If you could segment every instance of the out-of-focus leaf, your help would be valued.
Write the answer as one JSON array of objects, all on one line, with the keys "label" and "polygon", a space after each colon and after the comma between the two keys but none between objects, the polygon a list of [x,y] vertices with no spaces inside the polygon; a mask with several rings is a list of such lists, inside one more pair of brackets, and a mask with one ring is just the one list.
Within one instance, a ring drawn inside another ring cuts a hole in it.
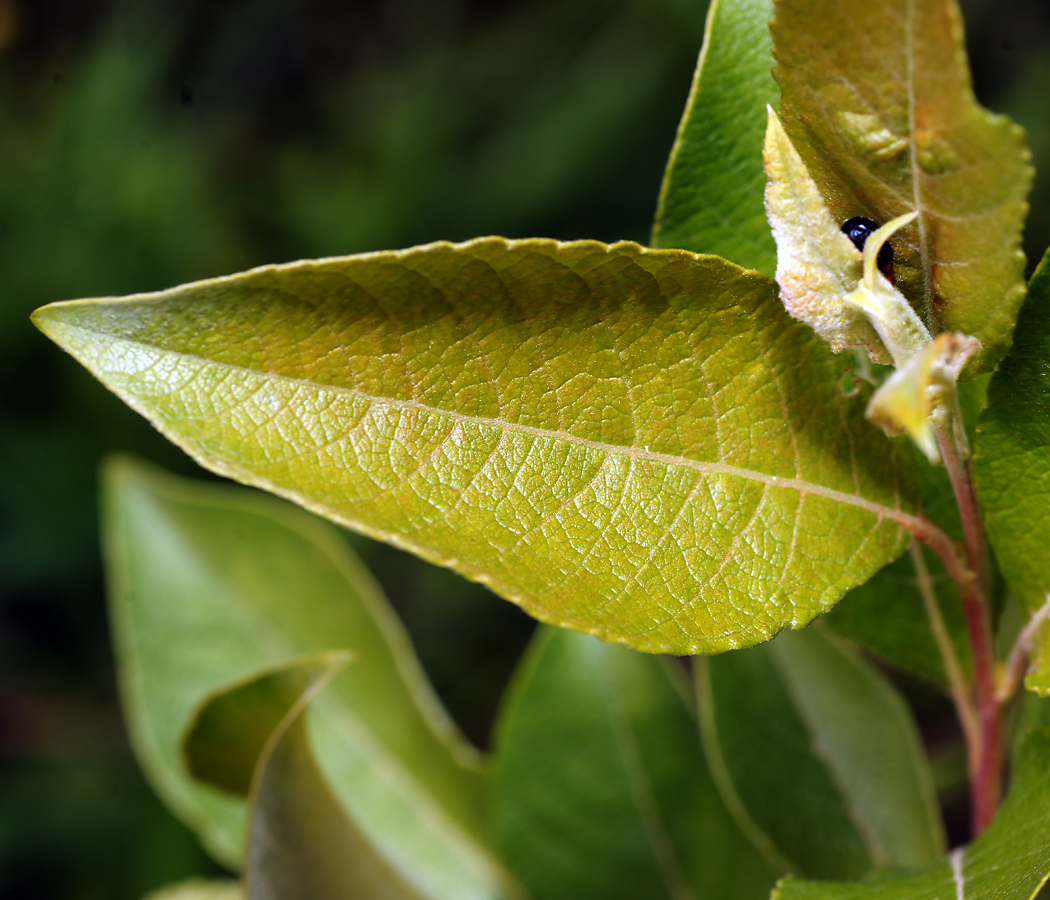
[{"label": "out-of-focus leaf", "polygon": [[249,834],[244,869],[246,900],[421,900],[425,896],[407,882],[340,806],[313,758],[305,717],[308,705],[350,658],[350,654],[334,652],[303,657],[235,685],[219,690],[204,701],[188,731],[185,748],[190,768],[222,789],[246,794],[250,788]]},{"label": "out-of-focus leaf", "polygon": [[969,847],[954,851],[947,862],[935,866],[919,874],[907,876],[885,876],[858,883],[822,883],[788,878],[773,892],[773,900],[1030,900],[1050,874],[1050,730],[1038,729],[1031,734],[1022,749],[1019,766],[1009,795],[1002,809],[987,830]]},{"label": "out-of-focus leaf", "polygon": [[[990,382],[987,407],[980,418],[975,447],[974,467],[978,491],[985,517],[987,530],[1003,575],[1022,607],[1032,614],[1046,603],[1050,592],[1050,396],[1050,250],[1031,279],[1028,299],[1022,310],[1013,347]],[[1050,628],[1042,627],[1026,685],[1042,694],[1050,694]]]},{"label": "out-of-focus leaf", "polygon": [[199,879],[192,880],[164,888],[149,894],[144,900],[243,900],[244,895],[243,889],[239,882],[228,880],[207,881]]},{"label": "out-of-focus leaf", "polygon": [[914,210],[919,219],[894,237],[896,280],[904,293],[923,308],[932,331],[945,329],[977,336],[985,351],[967,372],[970,377],[992,369],[1006,351],[1024,292],[1021,235],[1032,171],[1020,128],[980,107],[973,96],[955,0],[889,0],[861,5],[833,0],[777,0],[772,30],[778,67],[773,72],[782,90],[781,113],[785,126],[810,171],[823,187],[826,202],[839,222],[860,214],[884,222]]},{"label": "out-of-focus leaf", "polygon": [[357,659],[316,703],[310,725],[321,764],[341,802],[382,851],[438,897],[500,897],[506,879],[487,846],[484,806],[487,789],[475,756],[443,712],[418,664],[406,635],[376,586],[333,527],[289,505],[260,494],[225,486],[193,484],[125,461],[115,461],[105,472],[104,531],[122,694],[133,744],[143,768],[168,805],[198,832],[211,852],[230,866],[239,865],[245,826],[245,801],[197,782],[187,770],[179,751],[182,734],[196,707],[209,692],[295,657],[338,646],[353,650]]},{"label": "out-of-focus leaf", "polygon": [[[882,570],[867,582],[852,591],[822,619],[829,629],[869,650],[897,669],[918,676],[943,689],[950,688],[944,663],[932,631],[913,562],[908,553]],[[934,555],[924,552],[924,559],[929,571],[941,616],[965,674],[971,671],[971,660],[964,616],[955,587]]]},{"label": "out-of-focus leaf", "polygon": [[775,104],[780,94],[771,74],[773,62],[769,24],[773,10],[772,0],[711,0],[704,41],[691,90],[664,177],[652,238],[653,246],[682,248],[717,255],[772,276],[776,267],[776,250],[766,218],[763,200],[765,181],[762,153],[767,105]]},{"label": "out-of-focus leaf", "polygon": [[862,419],[863,397],[847,398],[839,388],[840,366],[818,338],[783,312],[769,279],[714,257],[591,242],[489,240],[270,267],[152,295],[51,305],[36,313],[37,324],[195,459],[215,471],[287,496],[326,516],[482,581],[538,618],[652,651],[713,652],[756,643],[787,627],[800,627],[901,552],[912,492],[910,463]]},{"label": "out-of-focus leaf", "polygon": [[539,900],[629,900],[644,899],[755,900],[767,897],[776,875],[729,816],[705,766],[697,726],[669,662],[563,630],[540,631],[520,667],[503,707],[498,725],[494,791],[496,821],[507,861]]},{"label": "out-of-focus leaf", "polygon": [[932,780],[917,731],[905,704],[887,680],[846,644],[815,626],[802,632],[785,634],[764,646],[705,660],[698,682],[705,744],[713,770],[733,812],[754,840],[791,872],[819,878],[857,878],[873,866],[917,867],[938,860],[945,846]]}]

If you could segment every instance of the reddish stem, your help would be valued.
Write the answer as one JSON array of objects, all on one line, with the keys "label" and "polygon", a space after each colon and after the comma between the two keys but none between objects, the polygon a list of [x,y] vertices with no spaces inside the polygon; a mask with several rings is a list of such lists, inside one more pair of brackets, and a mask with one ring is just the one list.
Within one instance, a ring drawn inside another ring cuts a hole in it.
[{"label": "reddish stem", "polygon": [[993,634],[988,602],[986,549],[983,527],[970,466],[960,451],[957,441],[949,429],[939,429],[937,435],[942,457],[954,491],[962,522],[969,571],[962,578],[953,576],[959,588],[964,611],[974,668],[975,690],[979,729],[977,746],[969,759],[974,836],[979,835],[993,819],[1000,800],[1002,759],[1002,706],[998,698]]}]

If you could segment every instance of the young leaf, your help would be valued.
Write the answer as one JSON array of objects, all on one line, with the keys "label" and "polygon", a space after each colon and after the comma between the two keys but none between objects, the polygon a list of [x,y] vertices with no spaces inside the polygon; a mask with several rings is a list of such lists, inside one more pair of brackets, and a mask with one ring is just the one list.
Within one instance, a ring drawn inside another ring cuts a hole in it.
[{"label": "young leaf", "polygon": [[[1030,615],[1044,605],[1050,592],[1050,505],[1046,502],[1050,488],[1050,372],[1047,367],[1050,356],[1050,250],[1031,279],[1028,298],[1021,313],[1012,350],[990,382],[987,407],[980,418],[974,449],[975,477],[989,535],[1001,570],[1015,596]],[[1042,627],[1026,684],[1042,694],[1050,694],[1050,628]]]},{"label": "young leaf", "polygon": [[704,41],[689,97],[663,180],[652,237],[652,246],[684,249],[718,255],[771,276],[776,268],[776,251],[761,198],[765,182],[761,155],[766,122],[765,106],[777,103],[779,92],[771,73],[773,62],[769,24],[773,10],[772,0],[712,0],[708,9]]},{"label": "young leaf", "polygon": [[[822,619],[833,630],[877,655],[896,668],[918,676],[946,689],[950,687],[943,654],[939,648],[921,582],[922,574],[917,569],[913,555],[909,553],[880,571],[867,582],[851,592]],[[922,549],[922,557],[949,641],[953,646],[963,678],[970,678],[972,664],[965,620],[957,590],[937,556]],[[964,537],[951,482],[943,466],[931,466],[921,459],[918,466],[923,513],[960,543]],[[958,398],[972,445],[977,419],[986,402],[989,376],[958,384]],[[998,592],[1002,585],[992,558],[993,602],[1001,599]]]},{"label": "young leaf", "polygon": [[298,900],[423,900],[425,895],[407,882],[340,806],[313,758],[304,715],[309,704],[351,657],[343,652],[305,656],[211,695],[201,707],[188,732],[185,747],[190,769],[223,790],[251,795],[248,844],[245,859],[244,883],[247,900],[269,900],[294,897]]},{"label": "young leaf", "polygon": [[905,704],[887,680],[846,644],[817,627],[784,635],[762,647],[705,660],[698,683],[705,743],[712,768],[738,819],[760,846],[792,872],[822,878],[858,878],[873,866],[915,867],[938,860],[944,850],[944,838],[931,777],[916,729]]},{"label": "young leaf", "polygon": [[541,630],[518,670],[500,713],[494,776],[495,817],[509,864],[539,900],[633,900],[637,898],[679,900],[760,900],[767,897],[776,875],[739,830],[724,807],[704,762],[696,724],[669,662],[564,630]]},{"label": "young leaf", "polygon": [[312,729],[323,766],[344,806],[388,855],[440,897],[501,897],[505,878],[487,847],[485,812],[487,788],[476,758],[441,709],[420,668],[406,635],[373,581],[333,527],[291,506],[252,491],[183,481],[123,460],[109,464],[104,477],[104,532],[117,656],[127,723],[140,763],[167,804],[199,834],[210,851],[229,866],[239,866],[245,825],[245,801],[195,781],[180,754],[182,733],[202,698],[215,689],[292,658],[341,645],[355,652],[357,661],[338,677],[313,710]]},{"label": "young leaf", "polygon": [[962,40],[962,27],[955,0],[892,0],[864,5],[837,0],[777,0],[772,28],[784,124],[811,173],[822,185],[825,199],[838,222],[860,214],[884,223],[911,210],[919,214],[916,222],[893,237],[896,281],[908,298],[922,307],[932,331],[958,331],[977,337],[985,350],[967,375],[990,371],[1006,352],[1024,290],[1020,239],[1032,171],[1020,128],[980,107],[973,96]]},{"label": "young leaf", "polygon": [[987,830],[971,846],[953,852],[948,860],[917,875],[877,877],[862,883],[825,883],[787,879],[773,892],[773,900],[1031,900],[1050,874],[1050,731],[1038,728],[1025,742],[1011,792],[999,813]]},{"label": "young leaf", "polygon": [[193,879],[151,893],[143,900],[244,900],[244,892],[240,883],[232,880],[219,880],[207,881],[199,879]]},{"label": "young leaf", "polygon": [[595,243],[489,239],[266,268],[152,295],[51,305],[37,312],[35,322],[125,400],[207,468],[294,499],[316,512],[482,581],[538,618],[654,652],[708,653],[756,643],[787,627],[800,627],[901,552],[913,494],[909,462],[862,418],[862,399],[845,397],[838,384],[842,368],[818,338],[783,312],[769,279],[710,256]]}]

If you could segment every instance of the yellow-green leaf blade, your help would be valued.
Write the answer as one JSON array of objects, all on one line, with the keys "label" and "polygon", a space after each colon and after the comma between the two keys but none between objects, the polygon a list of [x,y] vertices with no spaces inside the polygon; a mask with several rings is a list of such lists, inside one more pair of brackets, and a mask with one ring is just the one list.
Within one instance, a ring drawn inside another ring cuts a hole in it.
[{"label": "yellow-green leaf blade", "polygon": [[838,385],[841,367],[820,340],[782,311],[770,279],[713,257],[621,245],[483,239],[463,245],[437,244],[405,251],[272,267],[140,297],[59,304],[37,311],[37,324],[205,467],[296,500],[322,514],[482,581],[538,618],[652,651],[713,652],[756,643],[787,627],[803,625],[903,549],[901,524],[912,501],[911,464],[862,417],[863,398],[844,396]]},{"label": "yellow-green leaf blade", "polygon": [[875,878],[867,882],[844,883],[804,881],[788,878],[773,893],[774,900],[955,900],[1031,900],[1050,874],[1050,731],[1041,727],[1033,732],[1022,747],[1019,766],[1009,796],[993,823],[971,846],[953,852],[949,861],[912,876]]},{"label": "yellow-green leaf blade", "polygon": [[1024,293],[1021,233],[1032,172],[1021,129],[978,105],[973,94],[962,41],[962,26],[955,0],[900,0],[860,5],[827,0],[777,0],[772,30],[778,67],[773,72],[782,90],[781,115],[796,147],[824,190],[825,199],[839,222],[860,214],[884,222],[914,209],[919,219],[893,237],[897,281],[903,292],[924,311],[932,329],[960,331],[978,337],[985,353],[969,370],[970,376],[991,370],[1006,351]]},{"label": "yellow-green leaf blade", "polygon": [[653,245],[719,255],[740,265],[772,276],[776,267],[776,248],[767,222],[762,198],[766,179],[762,157],[767,105],[778,102],[779,92],[772,76],[772,40],[768,26],[773,12],[772,0],[712,0],[709,8],[704,41],[687,104],[664,177],[652,238]]}]

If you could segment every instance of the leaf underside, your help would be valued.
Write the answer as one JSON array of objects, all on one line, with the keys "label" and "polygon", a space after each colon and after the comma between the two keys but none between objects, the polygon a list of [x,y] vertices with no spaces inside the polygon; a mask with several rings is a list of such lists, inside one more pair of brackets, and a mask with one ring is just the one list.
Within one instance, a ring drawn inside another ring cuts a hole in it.
[{"label": "leaf underside", "polygon": [[933,331],[945,329],[975,335],[985,350],[967,372],[970,377],[992,369],[1006,352],[1024,292],[1021,234],[1032,171],[1022,131],[1005,117],[988,113],[974,99],[962,41],[962,26],[955,0],[894,0],[866,4],[844,3],[839,0],[776,2],[772,30],[778,67],[773,72],[782,90],[781,115],[795,145],[822,188],[826,202],[838,222],[861,214],[883,223],[914,209],[919,218],[893,237],[897,286],[923,311]]},{"label": "leaf underside", "polygon": [[[205,702],[189,732],[185,750],[192,770],[219,776],[214,783],[223,789],[251,795],[244,877],[246,900],[271,900],[294,897],[298,900],[424,900],[425,896],[401,876],[339,804],[314,758],[305,718],[309,703],[349,660],[349,653],[328,653],[302,657],[214,694]],[[259,735],[261,744],[243,740],[244,735]]]},{"label": "leaf underside", "polygon": [[[988,395],[988,404],[980,418],[975,445],[975,476],[989,536],[1002,572],[1016,598],[1030,614],[1042,607],[1050,594],[1050,446],[1050,274],[1050,250],[1031,279],[1028,298],[1019,318],[1017,336],[1009,355],[992,378]],[[1032,659],[1033,665],[1025,684],[1043,694],[1050,694],[1050,634],[1044,626]]]},{"label": "leaf underside", "polygon": [[[117,459],[106,467],[103,480],[104,535],[111,608],[125,715],[138,760],[166,804],[201,837],[206,847],[231,869],[240,867],[245,827],[248,766],[228,777],[198,754],[197,780],[188,768],[182,740],[202,701],[214,692],[292,659],[338,647],[351,650],[356,658],[314,704],[309,720],[318,758],[340,802],[375,843],[436,898],[487,900],[509,894],[505,874],[489,848],[486,823],[487,781],[473,753],[447,717],[424,676],[408,640],[382,594],[335,528],[276,498],[224,484],[202,484],[165,475],[145,465]],[[273,728],[265,723],[251,728],[238,726],[223,748],[228,755],[235,742],[257,752]]]},{"label": "leaf underside", "polygon": [[439,243],[415,249],[271,267],[149,295],[56,304],[36,312],[36,324],[204,467],[283,495],[335,521],[398,545],[488,585],[538,618],[654,652],[711,653],[756,643],[787,627],[801,627],[904,549],[901,516],[913,503],[912,463],[862,417],[863,397],[846,398],[837,386],[842,366],[807,328],[791,321],[776,299],[772,281],[719,259],[632,245],[489,238],[458,245]]}]

